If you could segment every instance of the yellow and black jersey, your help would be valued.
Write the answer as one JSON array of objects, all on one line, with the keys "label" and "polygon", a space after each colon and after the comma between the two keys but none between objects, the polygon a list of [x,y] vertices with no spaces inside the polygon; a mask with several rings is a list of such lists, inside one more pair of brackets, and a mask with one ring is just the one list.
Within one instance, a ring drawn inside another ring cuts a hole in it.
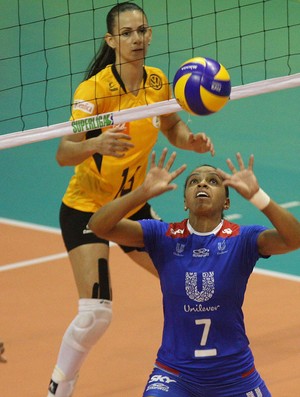
[{"label": "yellow and black jersey", "polygon": [[[159,129],[159,117],[150,117],[126,123],[127,133],[131,136],[134,147],[128,150],[122,158],[116,158],[112,156],[104,156],[97,154],[87,159],[75,168],[75,172],[71,179],[62,201],[68,206],[81,211],[94,212],[106,203],[135,189],[143,183],[147,170],[148,158],[157,140]],[[168,81],[161,69],[144,66],[144,78],[137,96],[127,91],[114,65],[109,65],[96,75],[80,84],[74,95],[74,102],[72,110],[72,120],[84,118],[94,115],[108,113],[150,104],[170,99],[171,95]],[[86,133],[86,139],[100,133],[105,133],[105,129]],[[137,211],[140,207],[134,209],[128,216]]]}]

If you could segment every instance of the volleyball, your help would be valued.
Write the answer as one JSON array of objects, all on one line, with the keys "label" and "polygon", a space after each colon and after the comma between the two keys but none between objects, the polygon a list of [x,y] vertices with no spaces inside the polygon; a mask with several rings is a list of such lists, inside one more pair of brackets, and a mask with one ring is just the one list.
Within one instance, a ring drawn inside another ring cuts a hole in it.
[{"label": "volleyball", "polygon": [[188,60],[182,64],[174,76],[173,87],[174,96],[181,107],[186,111],[192,114],[204,116],[217,112],[225,106],[229,99],[231,87],[230,75],[224,66],[215,60],[208,58],[200,57],[196,57]]}]

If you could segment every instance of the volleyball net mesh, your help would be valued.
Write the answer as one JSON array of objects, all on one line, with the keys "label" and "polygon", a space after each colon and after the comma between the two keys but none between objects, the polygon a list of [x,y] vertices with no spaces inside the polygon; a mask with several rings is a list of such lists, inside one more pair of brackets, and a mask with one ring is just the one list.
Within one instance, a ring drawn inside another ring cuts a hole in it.
[{"label": "volleyball net mesh", "polygon": [[[85,75],[87,66],[98,50],[106,29],[106,14],[119,1],[105,0],[42,0],[34,3],[30,0],[1,0],[0,35],[1,52],[0,57],[0,149],[59,137],[85,129],[94,129],[99,127],[181,110],[175,99],[133,109],[128,109],[110,114],[94,116],[75,124],[69,121],[74,91]],[[167,75],[171,84],[176,71],[185,60],[197,56],[214,58],[223,64],[230,73],[232,85],[231,100],[300,86],[300,0],[210,0],[136,0],[135,2],[144,9],[153,30],[153,38],[146,63],[161,68]]]}]

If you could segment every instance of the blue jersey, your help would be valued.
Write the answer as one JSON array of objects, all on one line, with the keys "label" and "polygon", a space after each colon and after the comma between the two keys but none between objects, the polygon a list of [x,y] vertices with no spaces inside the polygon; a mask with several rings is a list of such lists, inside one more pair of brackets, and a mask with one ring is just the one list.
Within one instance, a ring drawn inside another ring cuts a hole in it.
[{"label": "blue jersey", "polygon": [[221,379],[230,382],[236,377],[240,377],[252,371],[254,364],[245,330],[242,308],[247,282],[255,264],[260,257],[257,245],[258,235],[267,228],[260,226],[240,226],[225,220],[213,233],[199,233],[194,231],[187,220],[177,223],[166,223],[154,220],[140,220],[143,229],[145,249],[149,254],[159,274],[163,297],[164,325],[162,343],[157,356],[157,361],[164,366],[172,368],[187,378],[200,380],[207,384],[219,383]]}]

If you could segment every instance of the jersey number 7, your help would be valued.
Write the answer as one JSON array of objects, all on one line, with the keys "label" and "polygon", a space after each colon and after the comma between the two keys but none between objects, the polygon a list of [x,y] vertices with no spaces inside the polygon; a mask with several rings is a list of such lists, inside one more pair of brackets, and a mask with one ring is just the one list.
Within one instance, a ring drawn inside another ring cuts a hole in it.
[{"label": "jersey number 7", "polygon": [[[196,319],[195,322],[196,325],[203,325],[203,331],[200,343],[200,346],[205,346],[207,342],[209,332],[211,324],[211,320],[209,319]],[[208,349],[202,348],[204,349],[198,349],[194,351],[194,353],[195,357],[199,358],[204,357],[216,356],[217,354],[217,349]]]}]

